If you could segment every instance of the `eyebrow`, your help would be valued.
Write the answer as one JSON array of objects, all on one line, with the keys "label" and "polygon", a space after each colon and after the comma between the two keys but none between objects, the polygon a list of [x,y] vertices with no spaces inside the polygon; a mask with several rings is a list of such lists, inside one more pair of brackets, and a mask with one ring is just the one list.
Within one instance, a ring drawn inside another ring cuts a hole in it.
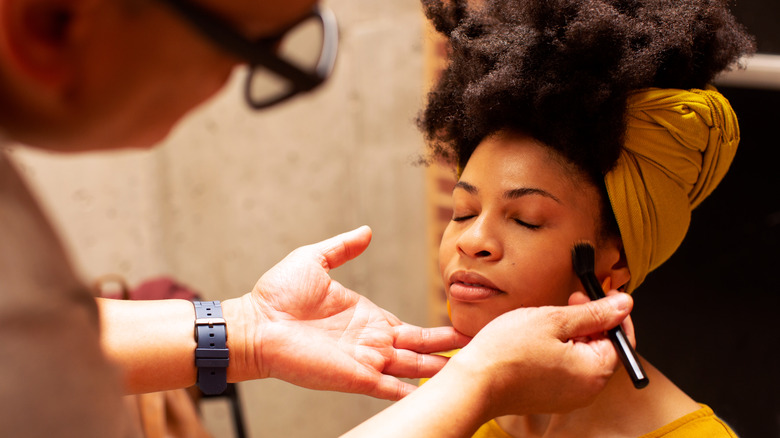
[{"label": "eyebrow", "polygon": [[[505,191],[503,197],[506,199],[516,199],[530,195],[537,195],[546,197],[553,200],[558,203],[562,203],[557,197],[546,191],[541,189],[529,187],[523,187]],[[464,181],[459,181],[455,184],[455,188],[459,188],[473,195],[479,192],[478,188]]]}]

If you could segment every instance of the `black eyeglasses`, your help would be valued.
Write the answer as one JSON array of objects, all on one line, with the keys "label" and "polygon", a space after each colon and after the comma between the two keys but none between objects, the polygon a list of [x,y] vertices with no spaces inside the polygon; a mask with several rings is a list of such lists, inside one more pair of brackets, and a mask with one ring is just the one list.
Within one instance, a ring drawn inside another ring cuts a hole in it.
[{"label": "black eyeglasses", "polygon": [[331,74],[336,58],[338,42],[337,22],[334,15],[329,9],[317,6],[311,12],[276,36],[253,41],[248,39],[232,27],[228,22],[197,4],[187,0],[163,0],[207,38],[224,50],[246,61],[250,67],[245,86],[245,98],[249,106],[255,109],[267,108],[301,93],[309,91],[322,84]]}]

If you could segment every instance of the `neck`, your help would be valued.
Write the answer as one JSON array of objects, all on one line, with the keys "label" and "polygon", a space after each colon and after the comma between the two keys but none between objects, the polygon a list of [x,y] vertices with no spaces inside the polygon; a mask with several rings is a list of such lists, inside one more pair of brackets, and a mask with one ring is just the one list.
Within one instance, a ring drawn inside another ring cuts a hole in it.
[{"label": "neck", "polygon": [[500,417],[496,419],[501,428],[515,438],[560,437],[635,437],[649,433],[691,412],[697,410],[701,407],[680,390],[661,373],[642,359],[643,366],[648,373],[651,382],[646,388],[639,390],[634,387],[626,371],[621,367],[617,370],[604,389],[590,405],[564,414],[542,414]]},{"label": "neck", "polygon": [[500,427],[514,437],[521,437],[525,438],[538,437],[544,437],[551,428],[551,423],[554,423],[553,418],[559,415],[543,414],[537,414],[535,415],[512,415],[495,418]]}]

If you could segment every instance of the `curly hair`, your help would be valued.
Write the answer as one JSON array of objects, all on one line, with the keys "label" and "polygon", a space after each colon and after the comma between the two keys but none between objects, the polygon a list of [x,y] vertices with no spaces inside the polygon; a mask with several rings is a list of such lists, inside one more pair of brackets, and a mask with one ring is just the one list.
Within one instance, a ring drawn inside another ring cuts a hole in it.
[{"label": "curly hair", "polygon": [[435,28],[449,39],[449,64],[428,96],[427,105],[418,117],[418,125],[425,135],[433,154],[464,166],[476,147],[486,136],[505,129],[525,132],[560,153],[597,182],[614,166],[623,144],[627,97],[631,91],[648,87],[679,88],[704,88],[720,72],[733,67],[739,58],[755,51],[755,42],[729,11],[725,0],[484,0],[478,3],[466,0],[423,0],[425,11]]}]

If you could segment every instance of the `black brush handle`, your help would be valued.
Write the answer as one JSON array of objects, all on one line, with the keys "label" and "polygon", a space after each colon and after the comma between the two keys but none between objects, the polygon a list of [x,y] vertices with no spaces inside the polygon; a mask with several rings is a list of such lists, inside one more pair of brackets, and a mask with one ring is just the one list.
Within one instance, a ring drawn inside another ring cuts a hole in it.
[{"label": "black brush handle", "polygon": [[[607,331],[607,333],[632,381],[635,388],[640,389],[648,386],[649,380],[642,366],[634,349],[629,342],[625,333],[620,325],[616,327]],[[606,296],[592,271],[591,271],[581,277],[582,283],[592,300],[602,299]]]}]

